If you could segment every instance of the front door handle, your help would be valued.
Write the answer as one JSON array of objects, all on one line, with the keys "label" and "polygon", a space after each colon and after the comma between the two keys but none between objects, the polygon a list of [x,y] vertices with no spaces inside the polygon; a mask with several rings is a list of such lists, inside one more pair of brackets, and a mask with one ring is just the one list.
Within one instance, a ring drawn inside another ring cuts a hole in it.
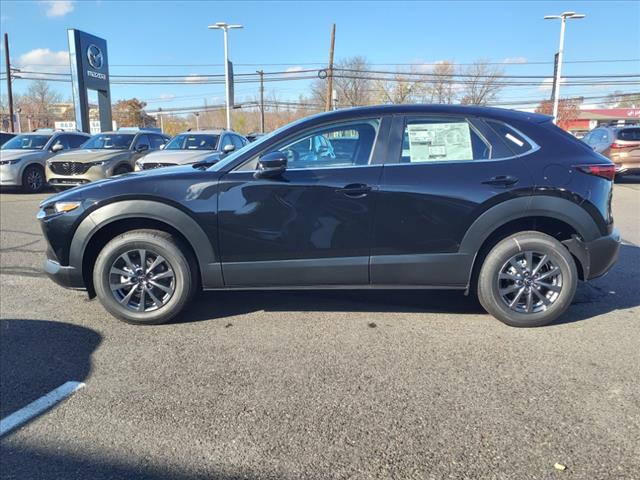
[{"label": "front door handle", "polygon": [[366,196],[372,189],[371,187],[365,184],[353,183],[355,184],[349,184],[342,188],[337,189],[336,191],[345,195],[352,198],[361,198]]},{"label": "front door handle", "polygon": [[482,184],[490,185],[495,186],[508,187],[516,184],[519,180],[518,178],[510,175],[500,175],[491,178],[482,182]]}]

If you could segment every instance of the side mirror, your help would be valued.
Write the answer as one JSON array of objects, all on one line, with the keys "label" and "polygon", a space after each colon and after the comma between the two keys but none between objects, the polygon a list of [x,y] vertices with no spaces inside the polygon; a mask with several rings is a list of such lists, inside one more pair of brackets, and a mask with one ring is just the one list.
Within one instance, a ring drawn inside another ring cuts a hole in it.
[{"label": "side mirror", "polygon": [[141,152],[149,150],[149,145],[147,144],[139,144],[141,145],[137,145],[135,149],[137,152]]},{"label": "side mirror", "polygon": [[231,144],[228,144],[223,147],[223,153],[227,154],[235,150],[235,146]]},{"label": "side mirror", "polygon": [[286,171],[287,165],[287,156],[282,152],[276,151],[265,154],[258,160],[258,167],[255,176],[257,178],[272,178],[281,176]]},{"label": "side mirror", "polygon": [[64,146],[60,143],[56,143],[51,147],[51,151],[55,153],[62,151],[64,148]]},{"label": "side mirror", "polygon": [[162,150],[165,148],[165,144],[163,144],[159,146],[159,149]]}]

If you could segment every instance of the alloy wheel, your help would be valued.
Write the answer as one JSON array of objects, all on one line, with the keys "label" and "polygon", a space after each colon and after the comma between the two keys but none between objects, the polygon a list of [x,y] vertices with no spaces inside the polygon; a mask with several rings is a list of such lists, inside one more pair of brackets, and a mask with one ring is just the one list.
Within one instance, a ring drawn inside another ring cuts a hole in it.
[{"label": "alloy wheel", "polygon": [[164,257],[148,249],[137,249],[128,251],[118,256],[109,269],[109,284],[112,294],[118,302],[130,310],[138,312],[148,312],[156,310],[164,306],[172,297],[176,289],[175,275],[172,267]]},{"label": "alloy wheel", "polygon": [[37,168],[31,168],[27,173],[25,180],[30,191],[38,191],[42,187],[44,180],[42,172]]},{"label": "alloy wheel", "polygon": [[549,255],[535,251],[526,251],[518,253],[510,258],[499,271],[497,282],[498,290],[501,300],[513,311],[526,314],[546,311],[558,298],[562,289],[562,273],[558,265],[553,261]]}]

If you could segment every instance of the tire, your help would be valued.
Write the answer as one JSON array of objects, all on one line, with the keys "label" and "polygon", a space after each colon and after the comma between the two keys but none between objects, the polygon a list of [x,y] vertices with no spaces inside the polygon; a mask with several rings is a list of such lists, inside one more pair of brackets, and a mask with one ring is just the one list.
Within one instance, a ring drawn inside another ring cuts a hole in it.
[{"label": "tire", "polygon": [[128,173],[131,173],[132,171],[130,168],[124,165],[119,165],[121,166],[116,167],[113,173],[113,176],[120,175]]},{"label": "tire", "polygon": [[478,299],[486,311],[505,324],[516,327],[536,327],[550,324],[563,314],[572,302],[576,289],[578,277],[575,261],[569,252],[561,243],[551,236],[536,231],[524,231],[506,238],[493,247],[485,259],[481,268],[477,284]]},{"label": "tire", "polygon": [[[119,235],[106,244],[97,257],[93,273],[93,281],[96,294],[105,309],[114,316],[128,323],[151,325],[165,323],[180,313],[195,295],[198,285],[195,261],[187,248],[171,235],[163,231],[151,230],[134,230]],[[144,250],[145,265],[153,269],[145,274],[140,269],[142,257],[139,250]],[[114,291],[113,286],[123,286]],[[113,269],[121,273],[112,273]],[[158,260],[159,256],[164,262]]]},{"label": "tire", "polygon": [[26,167],[22,175],[22,191],[26,193],[39,193],[43,189],[46,182],[43,168],[39,165],[33,164]]}]

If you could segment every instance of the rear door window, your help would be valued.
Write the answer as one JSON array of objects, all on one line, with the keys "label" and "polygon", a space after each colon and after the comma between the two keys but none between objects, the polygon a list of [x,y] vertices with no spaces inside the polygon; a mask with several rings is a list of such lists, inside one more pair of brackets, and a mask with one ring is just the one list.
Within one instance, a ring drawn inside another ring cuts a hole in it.
[{"label": "rear door window", "polygon": [[465,161],[491,159],[491,145],[465,118],[447,117],[425,117],[409,118],[405,124],[401,157],[401,163],[413,163],[455,161]]},{"label": "rear door window", "polygon": [[159,135],[149,135],[151,144],[151,149],[156,150],[160,149],[160,147],[166,144],[167,140],[163,137]]},{"label": "rear door window", "polygon": [[73,149],[78,148],[84,143],[88,140],[88,137],[80,135],[69,135],[68,138],[68,143],[70,148]]}]

